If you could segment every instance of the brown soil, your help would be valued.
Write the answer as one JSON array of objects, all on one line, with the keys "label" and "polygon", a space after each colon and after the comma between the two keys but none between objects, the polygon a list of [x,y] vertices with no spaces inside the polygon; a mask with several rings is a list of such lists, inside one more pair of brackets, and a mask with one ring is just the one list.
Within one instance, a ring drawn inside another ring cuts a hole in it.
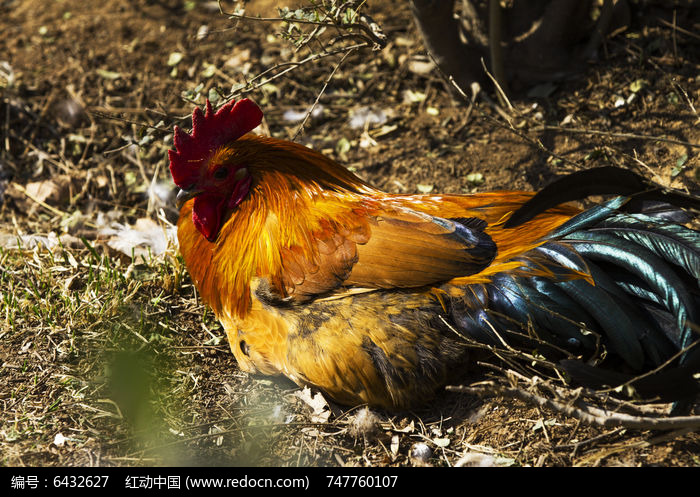
[{"label": "brown soil", "polygon": [[[201,84],[200,95],[189,94],[199,105],[218,88],[222,95],[270,67],[293,57],[293,47],[276,35],[279,23],[237,22],[219,13],[216,2],[165,0],[54,1],[4,0],[0,42],[0,234],[72,234],[79,243],[66,248],[54,266],[46,265],[49,255],[40,251],[1,251],[3,293],[13,288],[25,315],[10,324],[7,296],[0,317],[0,464],[11,465],[336,465],[407,466],[420,464],[409,456],[415,443],[426,442],[434,452],[427,465],[452,466],[471,453],[494,455],[491,465],[700,465],[700,435],[593,427],[546,409],[502,398],[480,400],[446,392],[429,410],[400,414],[376,412],[378,431],[357,429],[356,410],[336,412],[318,424],[309,406],[295,395],[296,387],[284,381],[253,377],[240,372],[224,341],[218,325],[197,299],[178,261],[136,265],[101,246],[89,221],[110,210],[117,211],[123,223],[156,216],[144,192],[153,178],[168,184],[167,157],[173,124],[188,126],[192,105],[181,96]],[[685,31],[673,31],[673,10],[645,4],[629,29],[608,40],[599,55],[571,79],[543,87],[513,97],[512,131],[491,105],[481,102],[471,108],[455,98],[435,70],[424,75],[411,69],[424,52],[407,6],[371,11],[390,38],[382,52],[360,51],[348,57],[320,99],[322,116],[310,119],[296,140],[325,151],[377,186],[391,192],[468,192],[501,189],[539,189],[561,173],[609,163],[631,168],[663,184],[697,191],[700,167],[700,48],[698,10],[678,8],[675,21]],[[118,312],[105,312],[99,325],[31,309],[52,304],[31,299],[57,285],[69,292],[90,286],[89,250],[78,241],[81,235],[121,268],[150,275],[127,289],[137,292]],[[339,57],[306,64],[247,95],[262,105],[268,132],[291,140],[300,124],[285,119],[285,111],[305,112],[316,99]],[[69,193],[46,197],[42,207],[14,188],[46,179]],[[356,130],[349,125],[349,116],[363,106],[388,114],[386,123]],[[158,328],[158,339],[133,333],[146,319]],[[45,281],[40,269],[48,267],[47,288],[22,290],[25,281]],[[253,2],[248,11],[276,15],[271,2]],[[120,390],[115,378],[130,378],[144,391]],[[77,227],[62,222],[79,210],[84,219]],[[178,214],[165,204],[164,214],[172,223]]]}]

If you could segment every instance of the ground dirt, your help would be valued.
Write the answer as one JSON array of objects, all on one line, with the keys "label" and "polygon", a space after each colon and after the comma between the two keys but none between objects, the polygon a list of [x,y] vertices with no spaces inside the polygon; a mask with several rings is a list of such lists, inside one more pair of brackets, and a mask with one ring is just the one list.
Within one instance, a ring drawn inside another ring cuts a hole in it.
[{"label": "ground dirt", "polygon": [[[406,2],[371,2],[369,10],[385,31],[389,43],[381,52],[363,48],[349,55],[331,78],[340,56],[274,69],[294,68],[287,74],[258,87],[262,71],[322,50],[312,42],[298,49],[279,36],[280,23],[229,19],[215,2],[164,0],[51,1],[0,0],[0,270],[0,463],[7,466],[168,465],[393,466],[511,465],[530,466],[700,465],[700,435],[688,430],[666,432],[593,426],[545,407],[502,397],[480,399],[446,391],[431,407],[411,413],[363,412],[315,404],[289,382],[240,373],[216,321],[198,299],[175,249],[148,251],[134,258],[118,251],[106,226],[131,225],[146,217],[163,225],[177,219],[166,161],[174,123],[189,129],[192,106],[252,82],[251,96],[265,110],[264,132],[305,143],[335,158],[373,184],[390,192],[475,192],[502,189],[538,189],[565,172],[607,164],[629,167],[662,184],[694,191],[700,178],[700,11],[666,2],[638,2],[629,27],[606,40],[596,60],[587,61],[569,78],[511,95],[513,108],[501,113],[481,98],[473,107],[456,96],[435,70],[420,70],[428,61]],[[383,113],[378,122],[354,128],[349,119],[369,110]],[[273,2],[251,2],[247,14],[277,15]],[[305,114],[329,82],[305,127],[287,113]],[[419,443],[432,451],[426,459],[411,457]],[[470,371],[466,383],[481,381],[484,373]],[[226,13],[235,6],[222,1]]]}]

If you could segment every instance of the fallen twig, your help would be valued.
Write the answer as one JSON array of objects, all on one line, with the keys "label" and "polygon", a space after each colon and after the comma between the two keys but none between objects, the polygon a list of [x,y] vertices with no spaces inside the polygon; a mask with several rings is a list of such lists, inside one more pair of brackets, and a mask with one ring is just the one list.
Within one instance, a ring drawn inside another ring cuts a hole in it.
[{"label": "fallen twig", "polygon": [[477,386],[446,386],[447,391],[464,393],[481,397],[487,397],[502,396],[522,400],[535,405],[549,408],[557,412],[593,425],[605,427],[623,427],[637,429],[645,429],[662,430],[688,428],[700,428],[700,416],[648,417],[612,412],[586,404],[579,407],[531,393],[521,388],[507,387],[491,382],[487,382]]},{"label": "fallen twig", "polygon": [[575,128],[566,128],[559,126],[547,125],[544,125],[533,128],[533,131],[540,131],[544,130],[557,131],[574,134],[584,134],[599,135],[620,138],[625,138],[652,141],[657,141],[682,145],[693,148],[700,148],[700,144],[694,144],[689,142],[661,137],[657,137],[630,133],[624,133],[603,131]]}]

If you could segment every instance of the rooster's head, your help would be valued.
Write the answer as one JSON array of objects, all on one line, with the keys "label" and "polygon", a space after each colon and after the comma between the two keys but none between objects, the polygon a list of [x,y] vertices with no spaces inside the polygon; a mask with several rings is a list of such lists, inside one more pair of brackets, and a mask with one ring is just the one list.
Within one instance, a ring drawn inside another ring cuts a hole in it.
[{"label": "rooster's head", "polygon": [[215,112],[207,99],[205,112],[198,108],[194,109],[192,117],[193,126],[191,134],[186,133],[176,125],[174,129],[174,150],[169,150],[170,171],[175,183],[181,190],[177,197],[179,205],[194,197],[192,212],[193,221],[197,229],[210,241],[215,241],[221,226],[222,220],[225,210],[235,208],[246,196],[250,189],[252,180],[245,164],[237,164],[230,160],[230,149],[226,146],[257,127],[262,121],[262,111],[255,103],[247,99],[231,101]]}]

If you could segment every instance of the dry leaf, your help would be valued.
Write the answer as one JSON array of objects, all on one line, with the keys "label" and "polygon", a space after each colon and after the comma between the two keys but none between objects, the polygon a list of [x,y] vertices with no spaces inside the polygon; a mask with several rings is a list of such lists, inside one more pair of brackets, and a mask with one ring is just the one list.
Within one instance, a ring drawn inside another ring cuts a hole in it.
[{"label": "dry leaf", "polygon": [[141,218],[132,226],[114,222],[98,230],[98,235],[105,238],[106,244],[111,248],[129,256],[140,257],[147,257],[161,254],[167,249],[169,244],[177,245],[176,227],[171,225],[166,227],[161,225],[149,218]]},{"label": "dry leaf", "polygon": [[39,202],[54,206],[65,204],[70,200],[71,190],[73,186],[71,177],[67,175],[57,175],[51,179],[28,183],[24,186],[14,183],[10,183],[5,194],[12,198],[20,209],[25,210],[30,216],[40,208]]},{"label": "dry leaf", "polygon": [[304,387],[303,389],[293,394],[313,409],[312,410],[311,421],[314,423],[327,423],[331,413],[329,405],[321,393],[312,394],[310,387]]}]

